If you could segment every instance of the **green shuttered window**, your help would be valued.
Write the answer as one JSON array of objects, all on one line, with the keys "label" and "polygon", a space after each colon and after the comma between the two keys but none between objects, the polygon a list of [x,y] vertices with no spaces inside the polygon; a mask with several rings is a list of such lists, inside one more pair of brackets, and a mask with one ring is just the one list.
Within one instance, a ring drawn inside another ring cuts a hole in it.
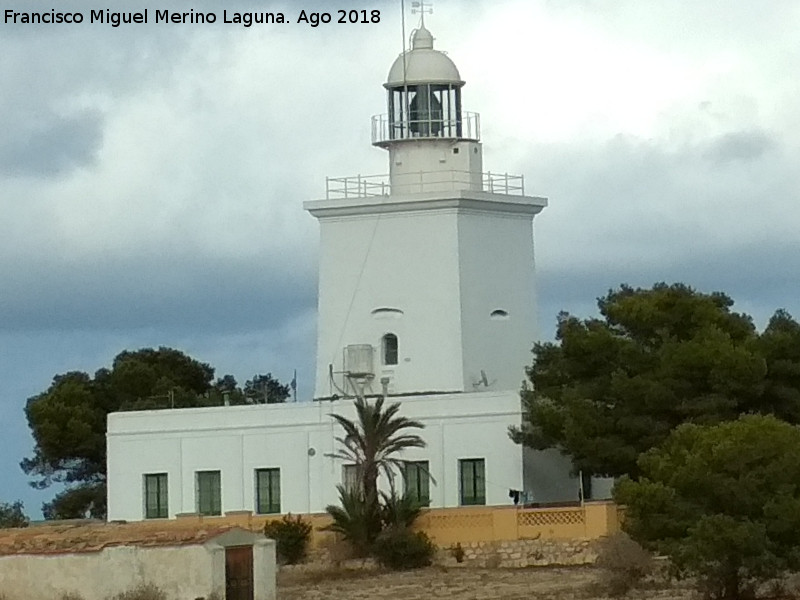
[{"label": "green shuttered window", "polygon": [[276,468],[256,469],[256,512],[260,514],[281,513],[280,494],[280,469]]},{"label": "green shuttered window", "polygon": [[460,505],[486,505],[485,482],[485,459],[463,459],[459,461],[460,481]]}]

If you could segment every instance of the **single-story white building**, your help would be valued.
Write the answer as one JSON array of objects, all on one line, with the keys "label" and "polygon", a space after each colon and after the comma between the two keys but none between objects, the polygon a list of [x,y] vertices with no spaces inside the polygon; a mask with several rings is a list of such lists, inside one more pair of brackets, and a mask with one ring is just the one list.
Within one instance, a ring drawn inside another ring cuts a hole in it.
[{"label": "single-story white building", "polygon": [[[171,518],[182,513],[220,514],[244,509],[258,513],[322,513],[327,505],[338,503],[336,485],[347,483],[348,465],[329,456],[339,448],[335,439],[344,433],[331,416],[333,412],[355,420],[352,400],[113,413],[108,418],[108,519],[133,521],[149,518]],[[408,462],[405,477],[397,477],[398,492],[406,489],[434,508],[476,504],[500,505],[513,503],[510,491],[528,492],[530,502],[552,502],[578,499],[578,479],[567,475],[568,461],[552,453],[536,452],[513,443],[508,437],[508,426],[520,424],[520,400],[517,393],[480,392],[403,398],[399,414],[420,421],[426,428],[417,431],[428,447],[407,450],[400,458]]]}]

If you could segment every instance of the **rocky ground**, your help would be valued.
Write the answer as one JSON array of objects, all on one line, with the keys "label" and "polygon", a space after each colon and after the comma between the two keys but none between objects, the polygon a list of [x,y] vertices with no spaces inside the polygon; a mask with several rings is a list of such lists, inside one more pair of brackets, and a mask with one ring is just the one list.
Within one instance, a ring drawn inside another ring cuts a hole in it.
[{"label": "rocky ground", "polygon": [[[348,600],[429,600],[433,599],[452,600],[592,600],[606,598],[600,582],[601,572],[591,567],[552,568],[486,569],[455,567],[432,567],[427,569],[397,573],[388,573],[354,569],[332,569],[318,572],[282,570],[278,577],[278,600],[326,600],[337,598]],[[627,599],[685,600],[693,597],[688,589],[650,583],[645,589],[631,591]]]}]

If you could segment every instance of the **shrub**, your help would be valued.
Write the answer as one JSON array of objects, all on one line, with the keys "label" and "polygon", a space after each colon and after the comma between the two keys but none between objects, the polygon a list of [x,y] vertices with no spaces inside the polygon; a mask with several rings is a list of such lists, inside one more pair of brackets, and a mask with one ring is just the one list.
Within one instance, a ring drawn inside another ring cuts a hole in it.
[{"label": "shrub", "polygon": [[652,555],[624,533],[619,533],[602,539],[599,544],[599,551],[596,563],[603,571],[602,583],[609,596],[622,596],[640,583],[643,578],[651,573],[653,569]]},{"label": "shrub", "polygon": [[770,416],[746,415],[736,420],[713,426],[685,424],[674,430],[662,445],[639,457],[641,475],[636,481],[623,476],[613,491],[616,501],[627,506],[624,528],[633,538],[669,557],[673,573],[680,578],[693,578],[703,593],[712,598],[741,598],[751,595],[769,581],[800,570],[800,453],[800,428]]},{"label": "shrub", "polygon": [[417,500],[407,493],[400,496],[392,489],[391,495],[381,492],[383,502],[381,509],[381,516],[382,522],[385,528],[396,527],[410,527],[420,515],[422,510],[422,506]]},{"label": "shrub", "polygon": [[458,563],[463,563],[465,556],[465,552],[459,541],[456,544],[450,547],[450,553],[456,561]]},{"label": "shrub", "polygon": [[406,528],[397,528],[393,527],[386,530],[378,536],[373,549],[374,556],[380,565],[396,570],[401,570],[425,567],[431,565],[435,550],[435,546],[428,536],[423,532],[413,532]]},{"label": "shrub", "polygon": [[368,556],[372,550],[373,545],[382,528],[381,517],[381,508],[377,501],[370,501],[358,490],[349,490],[340,485],[336,487],[339,493],[341,506],[329,505],[326,510],[334,522],[321,529],[339,534],[352,546],[354,557],[361,558]]},{"label": "shrub", "polygon": [[[83,596],[75,592],[64,592],[59,596],[59,600],[84,600]],[[0,595],[0,600],[4,600],[4,596]]]},{"label": "shrub", "polygon": [[282,564],[295,564],[302,561],[305,557],[312,530],[311,524],[305,521],[298,515],[294,517],[290,513],[281,519],[267,523],[264,528],[264,534],[276,541],[276,551],[278,560]]},{"label": "shrub", "polygon": [[24,514],[22,502],[18,501],[11,503],[4,503],[0,502],[0,528],[18,528],[27,527],[29,523],[28,517]]},{"label": "shrub", "polygon": [[135,588],[118,594],[110,598],[110,600],[167,600],[166,594],[156,586],[152,584],[141,584]]}]

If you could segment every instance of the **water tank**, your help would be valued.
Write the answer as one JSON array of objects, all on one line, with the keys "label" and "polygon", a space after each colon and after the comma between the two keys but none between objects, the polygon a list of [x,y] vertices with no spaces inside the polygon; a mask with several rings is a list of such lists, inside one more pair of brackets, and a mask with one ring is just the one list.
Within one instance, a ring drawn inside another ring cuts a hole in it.
[{"label": "water tank", "polygon": [[350,377],[366,377],[374,375],[373,363],[374,349],[372,345],[366,344],[353,344],[345,347],[344,352],[344,368]]}]

